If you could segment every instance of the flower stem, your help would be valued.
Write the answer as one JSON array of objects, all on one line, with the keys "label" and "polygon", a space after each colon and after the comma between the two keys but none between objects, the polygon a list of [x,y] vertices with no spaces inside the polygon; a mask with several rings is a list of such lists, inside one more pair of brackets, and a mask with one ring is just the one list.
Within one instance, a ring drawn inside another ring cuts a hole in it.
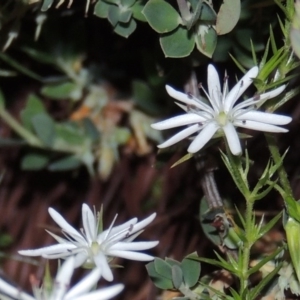
[{"label": "flower stem", "polygon": [[30,145],[34,147],[43,148],[45,148],[44,147],[41,141],[33,134],[26,129],[15,119],[3,108],[1,108],[0,111],[0,115],[7,124],[20,136]]}]

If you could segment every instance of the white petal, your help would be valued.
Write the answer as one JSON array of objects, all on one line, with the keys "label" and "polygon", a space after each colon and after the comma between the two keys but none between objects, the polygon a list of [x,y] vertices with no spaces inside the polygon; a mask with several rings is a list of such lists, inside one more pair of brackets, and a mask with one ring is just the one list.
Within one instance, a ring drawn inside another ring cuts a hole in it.
[{"label": "white petal", "polygon": [[197,114],[192,113],[189,113],[182,115],[171,118],[157,123],[151,124],[151,127],[157,130],[163,130],[176,127],[193,124],[194,123],[200,123],[206,120],[205,118]]},{"label": "white petal", "polygon": [[292,118],[288,116],[280,115],[271,113],[267,113],[259,111],[249,111],[237,117],[238,120],[248,120],[255,121],[272,124],[275,125],[285,125],[291,122],[292,120]]},{"label": "white petal", "polygon": [[94,214],[91,210],[88,205],[84,203],[82,206],[82,217],[83,227],[87,238],[89,242],[95,241],[95,240],[97,236],[97,226]]},{"label": "white petal", "polygon": [[77,235],[81,236],[80,233],[73,228],[59,213],[52,208],[49,208],[48,211],[54,221],[65,231],[72,235],[79,236]]},{"label": "white petal", "polygon": [[288,130],[284,128],[279,127],[274,125],[263,123],[262,122],[250,121],[251,120],[245,121],[235,120],[234,123],[235,126],[241,127],[245,128],[259,131],[272,132],[278,133],[282,132],[283,133],[288,132]]},{"label": "white petal", "polygon": [[231,110],[235,103],[247,88],[251,85],[252,81],[252,78],[256,78],[257,75],[259,70],[257,66],[251,68],[242,78],[229,92],[225,100],[224,107],[225,112],[229,112]]},{"label": "white petal", "polygon": [[150,261],[154,259],[154,257],[150,255],[143,253],[136,252],[132,251],[112,250],[112,252],[110,249],[108,255],[111,256],[115,257],[119,257],[136,261]]},{"label": "white petal", "polygon": [[101,252],[99,252],[94,258],[96,266],[100,269],[101,269],[102,273],[102,277],[106,280],[108,281],[112,281],[113,280],[113,276],[112,272],[108,263],[105,255]]},{"label": "white petal", "polygon": [[130,231],[130,234],[132,234],[139,231],[144,228],[148,225],[155,219],[156,215],[156,213],[154,213],[152,214],[143,220],[139,222],[133,226],[133,230]]},{"label": "white petal", "polygon": [[234,127],[232,123],[227,123],[226,125],[222,127],[223,130],[225,134],[227,142],[231,151],[233,155],[240,155],[242,152],[242,150],[239,138],[235,128]]},{"label": "white petal", "polygon": [[83,265],[88,259],[89,258],[86,250],[82,249],[82,251],[78,252],[75,256],[75,268],[76,268]]},{"label": "white petal", "polygon": [[188,148],[188,152],[191,153],[195,153],[199,151],[213,136],[220,126],[215,122],[209,122],[196,137],[193,141]]},{"label": "white petal", "polygon": [[179,132],[163,143],[157,146],[159,148],[165,148],[171,146],[188,137],[198,131],[201,130],[202,127],[200,125],[196,124],[184,129]]},{"label": "white petal", "polygon": [[153,241],[149,242],[119,242],[115,244],[110,247],[110,250],[125,250],[138,251],[150,249],[158,245],[159,241]]},{"label": "white petal", "polygon": [[169,95],[175,99],[180,101],[188,105],[197,107],[198,108],[201,110],[208,111],[206,112],[212,113],[214,113],[213,112],[212,108],[208,106],[208,105],[194,97],[195,96],[190,96],[184,93],[177,91],[171,87],[167,85],[166,84],[166,89]]},{"label": "white petal", "polygon": [[211,104],[216,112],[219,112],[221,106],[221,102],[222,96],[220,83],[219,76],[214,66],[210,64],[208,66],[208,90],[210,98],[209,101],[210,99]]},{"label": "white petal", "polygon": [[19,291],[21,290],[11,285],[0,278],[0,291],[6,294],[15,299],[24,300],[34,300],[36,299],[26,293]]},{"label": "white petal", "polygon": [[283,85],[275,89],[268,92],[262,94],[253,98],[257,99],[257,97],[260,97],[258,98],[260,101],[264,101],[275,97],[281,93],[283,92],[283,91],[286,87],[286,85]]},{"label": "white petal", "polygon": [[66,292],[69,287],[71,278],[73,274],[74,270],[74,257],[69,257],[63,264],[60,268],[56,277],[55,280],[54,290],[53,290],[51,295],[51,299],[63,299],[63,298],[66,293]]},{"label": "white petal", "polygon": [[37,249],[22,250],[18,251],[19,254],[27,256],[38,256],[46,254],[64,253],[68,253],[68,250],[71,250],[76,248],[76,246],[72,244],[55,244],[57,245],[52,245],[50,246]]},{"label": "white petal", "polygon": [[84,295],[77,297],[73,300],[99,300],[99,299],[103,300],[107,300],[112,298],[119,294],[124,288],[124,285],[122,284],[118,284],[116,285],[91,292],[86,295]]},{"label": "white petal", "polygon": [[97,268],[95,268],[86,276],[81,280],[74,286],[70,289],[66,295],[65,294],[64,300],[73,299],[71,298],[77,297],[89,291],[93,288],[100,278],[101,276],[101,269]]}]

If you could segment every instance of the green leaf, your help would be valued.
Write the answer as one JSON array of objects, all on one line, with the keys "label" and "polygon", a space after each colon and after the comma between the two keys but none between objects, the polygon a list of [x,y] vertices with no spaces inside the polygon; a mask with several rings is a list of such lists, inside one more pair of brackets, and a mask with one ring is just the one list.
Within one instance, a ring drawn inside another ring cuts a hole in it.
[{"label": "green leaf", "polygon": [[41,12],[42,10],[43,12],[48,10],[51,6],[53,4],[54,0],[44,0],[41,8]]},{"label": "green leaf", "polygon": [[124,7],[128,8],[133,6],[136,1],[137,0],[121,0],[121,5]]},{"label": "green leaf", "polygon": [[5,107],[5,98],[3,93],[1,89],[0,90],[0,109],[4,109]]},{"label": "green leaf", "polygon": [[274,268],[275,269],[271,272],[258,283],[248,294],[249,295],[249,299],[257,299],[257,298],[262,290],[271,280],[274,276],[278,275],[278,273],[282,266],[282,263],[280,263]]},{"label": "green leaf", "polygon": [[156,272],[161,275],[169,279],[173,278],[172,277],[172,273],[171,266],[166,262],[163,259],[159,258],[155,258],[154,263]]},{"label": "green leaf", "polygon": [[261,269],[264,265],[270,261],[272,261],[277,256],[284,250],[284,246],[283,246],[279,248],[270,255],[264,258],[260,261],[253,267],[248,270],[247,275],[248,276],[249,276],[255,273]]},{"label": "green leaf", "polygon": [[173,265],[172,268],[172,280],[173,284],[176,289],[179,289],[183,282],[183,275],[182,271],[180,267],[176,265]]},{"label": "green leaf", "polygon": [[83,145],[87,137],[82,133],[79,127],[69,122],[64,122],[66,123],[57,124],[55,125],[55,129],[56,137],[55,142],[56,148],[63,148],[63,144],[67,144],[71,146],[74,146]]},{"label": "green leaf", "polygon": [[187,31],[187,29],[183,27],[179,26],[176,30],[164,35],[160,38],[160,44],[164,53],[165,57],[172,57],[176,58],[185,57],[190,55],[194,48],[195,43],[193,34]]},{"label": "green leaf", "polygon": [[143,7],[144,9],[144,4],[140,1],[136,1],[134,5],[131,8],[132,14],[133,12],[133,17],[138,20],[144,22],[146,22],[147,21],[143,13],[142,14]]},{"label": "green leaf", "polygon": [[73,156],[69,156],[69,157],[64,158],[55,162],[50,164],[47,168],[51,171],[66,171],[76,169],[82,165],[82,164],[81,160],[77,157]]},{"label": "green leaf", "polygon": [[143,110],[143,111],[152,115],[158,114],[160,110],[160,107],[153,102],[156,100],[155,95],[152,89],[144,82],[140,80],[133,80],[132,83],[132,96],[134,101],[137,106]]},{"label": "green leaf", "polygon": [[[209,212],[209,208],[208,203],[205,197],[202,197],[201,201],[200,202],[200,209],[199,214],[200,224],[205,235],[214,245],[219,246],[222,244],[221,238],[216,230],[216,228],[211,225],[212,221],[217,213],[219,212],[211,209]],[[211,214],[212,218],[209,218],[209,221],[208,218],[209,214]]]},{"label": "green leaf", "polygon": [[5,138],[0,137],[0,147],[4,147],[9,146],[7,147],[16,146],[23,146],[27,144],[24,140],[15,139]]},{"label": "green leaf", "polygon": [[215,11],[213,9],[208,3],[204,2],[202,2],[201,13],[199,17],[200,20],[202,21],[211,22],[215,22],[217,16]]},{"label": "green leaf", "polygon": [[291,217],[289,217],[285,227],[286,234],[288,247],[292,262],[295,271],[297,276],[298,280],[300,280],[300,258],[299,254],[300,250],[300,240],[299,236],[300,228],[300,224],[298,221]]},{"label": "green leaf", "polygon": [[53,144],[55,137],[55,126],[54,122],[50,116],[45,113],[39,113],[32,117],[31,121],[34,129],[39,139],[47,146],[51,147]]},{"label": "green leaf", "polygon": [[1,53],[0,51],[0,59],[1,59],[8,64],[14,68],[21,73],[22,73],[25,75],[38,81],[42,81],[42,77],[35,73],[29,69],[25,67],[17,61],[4,53]]},{"label": "green leaf", "polygon": [[197,35],[195,36],[195,40],[197,47],[197,48],[201,53],[210,58],[211,58],[215,50],[217,43],[217,35],[215,30],[211,27],[204,25],[199,25]]},{"label": "green leaf", "polygon": [[125,11],[121,11],[119,17],[119,22],[123,23],[127,23],[129,22],[132,15],[132,12],[129,10],[123,10]]},{"label": "green leaf", "polygon": [[260,237],[265,235],[268,231],[272,229],[282,216],[282,212],[279,213],[279,214],[269,221],[268,222],[267,224],[261,227],[259,231],[259,235]]},{"label": "green leaf", "polygon": [[176,260],[166,257],[165,260],[171,267],[175,265],[179,266],[180,268],[181,264],[181,263]]},{"label": "green leaf", "polygon": [[21,111],[21,119],[23,124],[25,128],[31,131],[33,130],[32,119],[37,114],[46,112],[45,108],[40,98],[38,97],[34,94],[30,94],[27,101],[25,108]]},{"label": "green leaf", "polygon": [[102,18],[107,18],[108,16],[108,12],[111,5],[106,2],[102,0],[99,0],[96,4],[94,9],[94,13],[97,17]]},{"label": "green leaf", "polygon": [[170,168],[175,168],[173,167],[177,166],[182,163],[190,159],[195,155],[191,153],[189,153],[185,155],[173,164]]},{"label": "green leaf", "polygon": [[241,9],[241,1],[239,0],[224,0],[217,15],[216,26],[216,31],[218,35],[222,35],[227,33],[231,31],[234,28],[238,21],[240,17]]},{"label": "green leaf", "polygon": [[137,26],[135,20],[133,19],[131,19],[130,22],[126,23],[121,23],[119,22],[114,29],[114,32],[126,38],[128,38],[135,30]]},{"label": "green leaf", "polygon": [[181,267],[183,275],[183,279],[186,285],[191,288],[192,287],[198,282],[201,270],[201,265],[199,262],[189,259],[185,258],[181,263]]},{"label": "green leaf", "polygon": [[114,5],[110,5],[108,12],[108,16],[107,17],[112,26],[115,27],[119,21],[119,19],[121,11],[119,7]]},{"label": "green leaf", "polygon": [[[155,268],[154,262],[151,262],[146,265],[146,267],[147,271],[149,275],[149,276],[155,285],[156,286],[161,289],[171,289],[173,288],[173,284],[171,280],[171,279],[166,278],[157,273],[156,269]],[[155,260],[157,259],[156,257]]]},{"label": "green leaf", "polygon": [[100,133],[93,122],[88,118],[84,118],[83,123],[83,124],[85,131],[90,139],[93,141],[95,141],[99,139],[100,137]]},{"label": "green leaf", "polygon": [[46,167],[49,161],[49,157],[43,154],[39,153],[29,153],[22,158],[21,165],[21,169],[24,170],[40,170]]},{"label": "green leaf", "polygon": [[75,101],[80,99],[82,95],[82,89],[76,83],[70,82],[65,82],[63,83],[53,84],[44,86],[41,90],[41,94],[44,96],[48,97],[55,100],[61,100],[70,99],[75,100]]},{"label": "green leaf", "polygon": [[153,29],[159,33],[165,33],[169,32],[173,30],[181,24],[181,20],[180,16],[176,10],[167,2],[162,0],[149,0],[145,6],[142,12],[145,16],[149,24]]},{"label": "green leaf", "polygon": [[300,29],[291,28],[290,35],[291,42],[292,48],[297,56],[300,57]]}]

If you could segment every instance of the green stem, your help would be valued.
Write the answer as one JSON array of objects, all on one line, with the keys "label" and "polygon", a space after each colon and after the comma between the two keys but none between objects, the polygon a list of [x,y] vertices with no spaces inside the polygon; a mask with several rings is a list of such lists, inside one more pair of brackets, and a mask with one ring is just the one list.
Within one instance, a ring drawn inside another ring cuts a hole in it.
[{"label": "green stem", "polygon": [[250,253],[252,245],[252,240],[250,237],[252,236],[251,232],[252,226],[252,221],[253,209],[254,201],[252,201],[249,197],[246,201],[245,223],[245,234],[246,240],[243,247],[242,252],[242,271],[240,283],[240,295],[242,295],[244,291],[248,286],[248,274],[247,276],[249,266],[250,258]]},{"label": "green stem", "polygon": [[280,154],[278,149],[276,140],[274,136],[272,134],[266,133],[265,135],[268,145],[270,152],[275,163],[276,164],[280,164],[279,168],[277,170],[279,177],[280,183],[284,190],[287,195],[288,196],[294,199],[292,189],[286,172],[282,164],[281,163],[282,158]]},{"label": "green stem", "polygon": [[28,144],[34,147],[44,148],[44,147],[41,141],[33,134],[27,130],[8,113],[5,109],[1,108],[0,111],[0,117],[2,117],[5,122],[20,136],[25,140],[26,140]]}]

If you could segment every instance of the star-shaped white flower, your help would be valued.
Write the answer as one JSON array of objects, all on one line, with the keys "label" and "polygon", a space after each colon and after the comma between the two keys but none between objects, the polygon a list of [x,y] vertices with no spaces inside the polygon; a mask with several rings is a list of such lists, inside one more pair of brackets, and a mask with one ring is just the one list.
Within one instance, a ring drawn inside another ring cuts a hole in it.
[{"label": "star-shaped white flower", "polygon": [[39,287],[35,284],[33,284],[33,292],[34,296],[29,295],[21,291],[17,288],[9,284],[0,278],[0,294],[3,293],[12,299],[25,300],[99,300],[99,299],[103,300],[110,299],[118,294],[123,290],[124,286],[123,284],[117,284],[113,286],[91,291],[100,279],[101,275],[101,270],[97,267],[81,280],[74,286],[70,288],[70,282],[73,274],[75,263],[75,258],[72,256],[66,260],[59,270],[51,289],[49,289],[49,283],[44,283],[43,287]]},{"label": "star-shaped white flower", "polygon": [[277,88],[271,91],[258,95],[236,104],[237,101],[243,93],[252,83],[252,79],[256,77],[258,73],[258,67],[251,68],[235,86],[229,92],[228,87],[228,80],[226,77],[222,94],[218,73],[213,65],[208,65],[208,93],[202,88],[209,101],[210,105],[190,94],[186,94],[178,91],[167,85],[166,89],[169,95],[185,105],[177,103],[180,107],[186,111],[186,114],[174,117],[151,125],[154,129],[163,130],[181,126],[190,125],[157,147],[162,148],[168,147],[192,135],[197,134],[188,148],[188,153],[195,153],[202,149],[205,145],[214,135],[219,130],[223,131],[231,151],[235,155],[240,155],[242,150],[238,135],[235,127],[241,127],[260,131],[271,132],[287,132],[288,130],[277,125],[285,125],[291,122],[292,118],[287,116],[257,111],[257,106],[267,100],[277,96],[285,89],[284,85]]},{"label": "star-shaped white flower", "polygon": [[142,221],[138,222],[137,218],[134,218],[121,225],[113,227],[116,217],[108,229],[99,233],[99,224],[100,220],[96,216],[86,204],[82,204],[82,218],[83,228],[80,232],[75,229],[56,211],[52,208],[49,208],[49,213],[53,219],[62,229],[62,231],[66,238],[60,237],[48,231],[56,240],[59,244],[32,250],[25,250],[19,251],[20,254],[28,256],[42,256],[49,259],[66,258],[70,256],[75,256],[75,268],[84,265],[90,267],[97,267],[102,270],[102,277],[109,281],[113,281],[113,275],[111,270],[109,264],[113,257],[119,257],[139,261],[149,261],[153,260],[153,256],[136,251],[146,250],[155,247],[159,241],[141,242],[132,242],[155,217],[157,213],[154,213]]}]

